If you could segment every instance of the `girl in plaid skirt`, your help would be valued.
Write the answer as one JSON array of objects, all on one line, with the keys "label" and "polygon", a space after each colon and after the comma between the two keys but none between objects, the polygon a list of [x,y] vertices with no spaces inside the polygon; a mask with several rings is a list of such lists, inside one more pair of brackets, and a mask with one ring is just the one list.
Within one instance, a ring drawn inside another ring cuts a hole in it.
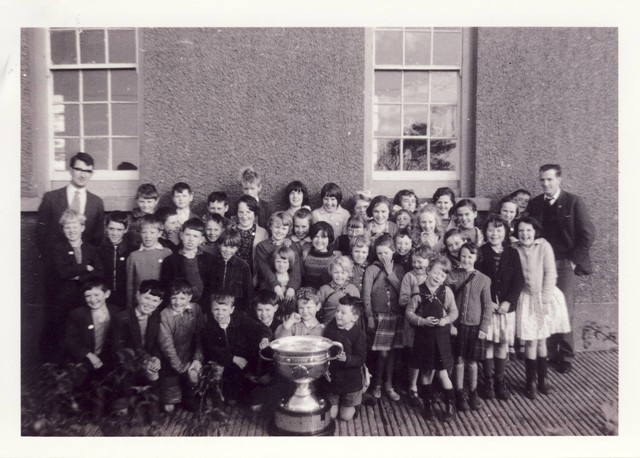
[{"label": "girl in plaid skirt", "polygon": [[368,330],[375,333],[371,349],[376,356],[376,367],[373,386],[373,395],[376,399],[381,397],[382,380],[384,374],[384,384],[385,392],[391,400],[398,401],[400,397],[393,387],[392,380],[394,364],[394,350],[402,347],[402,329],[403,323],[398,299],[400,286],[404,273],[403,268],[393,262],[393,256],[395,249],[393,239],[387,232],[375,238],[374,249],[378,259],[366,269],[363,280],[363,298]]}]

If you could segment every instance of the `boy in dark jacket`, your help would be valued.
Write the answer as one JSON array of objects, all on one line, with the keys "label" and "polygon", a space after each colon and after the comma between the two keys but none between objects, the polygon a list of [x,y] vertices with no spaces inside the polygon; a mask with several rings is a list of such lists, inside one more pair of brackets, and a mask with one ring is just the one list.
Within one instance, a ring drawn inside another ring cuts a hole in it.
[{"label": "boy in dark jacket", "polygon": [[366,337],[363,327],[357,323],[363,312],[363,304],[361,300],[349,295],[340,298],[335,317],[327,326],[324,331],[324,336],[343,345],[344,350],[335,360],[331,361],[326,376],[327,381],[326,390],[328,399],[331,404],[331,417],[335,418],[339,416],[341,420],[347,421],[355,417],[356,407],[362,403],[363,379],[363,368],[366,358]]},{"label": "boy in dark jacket", "polygon": [[111,294],[107,302],[122,309],[126,308],[126,286],[127,274],[126,269],[127,259],[133,248],[133,247],[127,236],[129,223],[128,215],[124,212],[119,211],[115,211],[107,215],[106,220],[106,237],[103,242],[98,251],[104,270],[104,278],[111,292]]}]

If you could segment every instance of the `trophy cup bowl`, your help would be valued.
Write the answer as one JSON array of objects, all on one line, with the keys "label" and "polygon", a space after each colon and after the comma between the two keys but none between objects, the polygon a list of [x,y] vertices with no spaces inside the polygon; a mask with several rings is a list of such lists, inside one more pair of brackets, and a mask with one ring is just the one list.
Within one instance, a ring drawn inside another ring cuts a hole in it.
[{"label": "trophy cup bowl", "polygon": [[270,431],[272,435],[323,435],[332,434],[335,426],[329,415],[330,407],[329,403],[315,395],[313,383],[325,373],[331,360],[335,359],[343,350],[342,344],[320,336],[289,336],[272,341],[267,348],[261,351],[261,357],[266,360],[273,361],[279,374],[296,384],[295,393],[288,399],[283,399],[276,410]]}]

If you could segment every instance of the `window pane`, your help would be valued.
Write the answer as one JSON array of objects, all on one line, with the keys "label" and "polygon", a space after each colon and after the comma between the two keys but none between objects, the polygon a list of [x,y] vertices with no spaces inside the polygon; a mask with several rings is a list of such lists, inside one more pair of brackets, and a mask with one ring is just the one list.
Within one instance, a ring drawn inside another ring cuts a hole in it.
[{"label": "window pane", "polygon": [[108,30],[109,46],[109,63],[136,63],[136,53],[135,30]]},{"label": "window pane", "polygon": [[137,104],[112,104],[112,135],[133,136],[138,136],[138,117]]},{"label": "window pane", "polygon": [[432,72],[431,77],[431,103],[444,103],[457,104],[458,98],[458,77],[456,72]]},{"label": "window pane", "polygon": [[399,170],[400,162],[399,152],[400,146],[400,139],[378,139],[373,141],[374,151],[374,166],[376,171]]},{"label": "window pane", "polygon": [[431,158],[430,162],[431,166],[431,170],[440,171],[451,171],[459,169],[459,155],[456,140],[440,139],[437,140],[431,140]]},{"label": "window pane", "polygon": [[431,34],[429,31],[423,32],[411,32],[407,31],[405,34],[405,65],[429,65],[431,62]]},{"label": "window pane", "polygon": [[401,121],[400,116],[401,112],[400,105],[379,105],[374,108],[374,135],[379,136],[396,136],[400,134],[401,130]]},{"label": "window pane", "polygon": [[425,171],[429,169],[428,153],[427,148],[427,140],[404,140],[404,149],[403,158],[404,170],[416,170]]},{"label": "window pane", "polygon": [[107,80],[107,70],[91,70],[89,71],[83,71],[83,101],[108,101]]},{"label": "window pane", "polygon": [[109,170],[108,151],[108,144],[109,142],[107,138],[100,138],[96,139],[85,139],[85,151],[93,157],[95,162],[94,169],[105,170]]},{"label": "window pane", "polygon": [[56,71],[52,73],[53,77],[53,103],[60,103],[74,101],[79,101],[78,73],[74,71]]},{"label": "window pane", "polygon": [[81,63],[105,63],[105,55],[104,30],[81,30],[79,35],[80,39],[80,45]]},{"label": "window pane", "polygon": [[66,136],[80,136],[79,119],[79,105],[67,105],[55,104],[53,107],[53,129],[55,135]]},{"label": "window pane", "polygon": [[457,131],[456,127],[457,121],[457,106],[432,106],[431,113],[431,136],[436,137],[455,137]]},{"label": "window pane", "polygon": [[134,70],[116,70],[111,72],[111,100],[116,101],[130,101],[137,102],[137,72]]},{"label": "window pane", "polygon": [[[113,151],[113,169],[118,170],[136,170],[139,166],[138,138],[134,139],[112,139]],[[135,165],[136,169],[131,168]]]},{"label": "window pane", "polygon": [[404,102],[429,102],[429,72],[404,72]]},{"label": "window pane", "polygon": [[402,31],[375,31],[375,64],[402,64]]},{"label": "window pane", "polygon": [[108,111],[107,104],[83,104],[84,116],[83,115],[84,126],[84,135],[90,136],[91,135],[108,135]]},{"label": "window pane", "polygon": [[410,105],[404,107],[404,118],[403,135],[413,136],[416,135],[427,136],[428,112],[428,105]]},{"label": "window pane", "polygon": [[68,30],[66,31],[50,31],[51,53],[51,59],[53,64],[76,64],[77,62],[75,35],[75,30]]},{"label": "window pane", "polygon": [[80,142],[79,138],[54,138],[54,170],[64,171],[69,163],[69,159],[80,150]]},{"label": "window pane", "polygon": [[459,31],[455,32],[441,32],[435,31],[433,38],[433,65],[452,65],[459,66],[460,64],[461,46],[461,35]]},{"label": "window pane", "polygon": [[389,102],[400,102],[401,98],[402,72],[380,71],[375,71],[374,103]]}]

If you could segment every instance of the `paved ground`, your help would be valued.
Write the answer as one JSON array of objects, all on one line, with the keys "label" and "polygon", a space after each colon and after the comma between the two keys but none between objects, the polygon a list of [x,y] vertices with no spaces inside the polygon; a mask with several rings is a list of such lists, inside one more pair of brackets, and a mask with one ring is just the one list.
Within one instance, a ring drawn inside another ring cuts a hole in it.
[{"label": "paved ground", "polygon": [[[579,436],[603,435],[611,432],[605,422],[606,415],[617,425],[618,380],[618,350],[581,352],[577,357],[573,372],[563,375],[550,370],[549,378],[554,390],[549,396],[539,395],[537,400],[531,401],[521,392],[524,378],[524,366],[521,360],[509,363],[507,370],[507,381],[513,396],[506,402],[497,400],[485,401],[482,411],[459,413],[452,422],[445,424],[438,420],[425,422],[418,410],[408,405],[403,399],[395,404],[384,397],[373,406],[363,406],[358,417],[350,422],[338,422],[335,435],[340,436]],[[256,415],[240,408],[229,409],[229,420],[225,423],[215,422],[206,432],[211,436],[265,436],[270,419],[266,414]],[[157,429],[157,436],[185,436],[185,425],[191,413],[178,409]],[[36,366],[25,362],[22,377],[23,383],[28,383],[36,377]],[[87,425],[85,434],[91,436],[100,434],[95,426]],[[442,403],[438,402],[436,413],[440,418]]]}]

